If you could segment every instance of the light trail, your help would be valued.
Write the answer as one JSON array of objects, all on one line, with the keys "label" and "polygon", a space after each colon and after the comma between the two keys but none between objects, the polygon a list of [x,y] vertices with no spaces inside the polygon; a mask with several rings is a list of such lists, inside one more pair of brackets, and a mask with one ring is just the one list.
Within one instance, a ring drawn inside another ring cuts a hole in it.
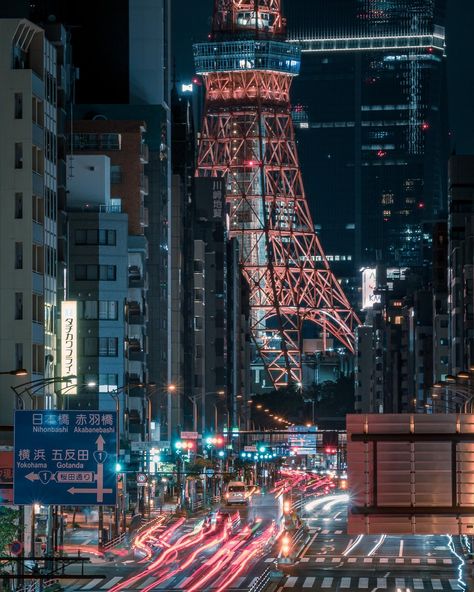
[{"label": "light trail", "polygon": [[458,582],[461,587],[461,590],[468,590],[467,584],[463,579],[463,567],[465,563],[464,559],[456,552],[452,535],[447,535],[448,541],[448,547],[454,556],[459,560],[458,571]]},{"label": "light trail", "polygon": [[369,552],[367,555],[367,556],[371,556],[375,554],[376,552],[384,542],[386,538],[387,535],[383,534],[385,535],[382,535],[375,545]]},{"label": "light trail", "polygon": [[349,501],[349,495],[345,494],[342,495],[333,497],[335,498],[323,506],[322,510],[326,512],[328,511],[334,506],[341,503],[345,503]]}]

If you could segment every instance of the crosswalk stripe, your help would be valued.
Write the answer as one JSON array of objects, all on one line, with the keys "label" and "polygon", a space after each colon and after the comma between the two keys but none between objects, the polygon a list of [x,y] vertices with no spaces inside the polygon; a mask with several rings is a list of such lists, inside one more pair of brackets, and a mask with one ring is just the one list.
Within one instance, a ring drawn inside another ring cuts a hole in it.
[{"label": "crosswalk stripe", "polygon": [[136,587],[137,589],[141,589],[146,587],[156,580],[158,578],[154,577],[148,577],[146,580],[137,586]]},{"label": "crosswalk stripe", "polygon": [[443,587],[441,581],[438,579],[431,579],[431,583],[433,590],[443,590]]},{"label": "crosswalk stripe", "polygon": [[368,584],[369,580],[368,578],[359,578],[359,583],[358,585],[359,589],[364,589],[368,588]]},{"label": "crosswalk stripe", "polygon": [[421,558],[412,558],[411,561],[412,564],[419,564],[421,560],[419,559]]},{"label": "crosswalk stripe", "polygon": [[413,585],[414,589],[418,590],[422,590],[424,589],[424,585],[422,580],[418,578],[414,578],[413,581]]},{"label": "crosswalk stripe", "polygon": [[[240,588],[242,584],[246,578],[246,576],[242,577],[240,577],[235,580],[232,584],[232,587],[235,588]],[[187,578],[187,576],[184,580],[178,583],[178,589],[182,587],[181,586]]]},{"label": "crosswalk stripe", "polygon": [[266,563],[270,563],[274,561],[274,558],[267,558],[263,561]]},{"label": "crosswalk stripe", "polygon": [[459,580],[449,579],[449,583],[451,587],[452,590],[461,590],[461,587],[458,581]]},{"label": "crosswalk stripe", "polygon": [[334,533],[334,534],[339,535],[343,533],[343,531],[341,530],[336,530]]},{"label": "crosswalk stripe", "polygon": [[348,563],[354,563],[356,562],[358,558],[352,557],[351,556],[348,560]]},{"label": "crosswalk stripe", "polygon": [[331,562],[334,563],[338,563],[340,562],[340,558],[336,557],[334,558],[332,558]]},{"label": "crosswalk stripe", "polygon": [[252,588],[256,583],[259,579],[259,577],[254,577],[250,583],[249,583],[247,587],[250,588]]},{"label": "crosswalk stripe", "polygon": [[315,577],[306,577],[303,583],[303,588],[313,588],[314,583],[315,581]]},{"label": "crosswalk stripe", "polygon": [[97,579],[94,579],[87,584],[82,587],[81,590],[90,590],[97,586],[103,579],[104,578],[98,578],[100,579],[95,578]]},{"label": "crosswalk stripe", "polygon": [[316,559],[316,563],[320,563],[324,562],[326,558],[324,557],[317,557]]},{"label": "crosswalk stripe", "polygon": [[175,579],[175,577],[166,580],[156,586],[155,589],[160,589],[165,590],[174,589],[174,587],[172,584]]},{"label": "crosswalk stripe", "polygon": [[302,557],[300,560],[300,562],[309,562],[310,558],[308,557]]},{"label": "crosswalk stripe", "polygon": [[381,563],[388,563],[388,558],[382,557],[381,557],[379,561]]},{"label": "crosswalk stripe", "polygon": [[288,578],[285,584],[284,583],[284,588],[292,588],[294,587],[296,583],[298,578],[296,577],[288,577]]},{"label": "crosswalk stripe", "polygon": [[396,578],[395,580],[395,584],[397,588],[405,588],[405,578]]},{"label": "crosswalk stripe", "polygon": [[399,564],[403,564],[405,561],[405,559],[403,558],[396,558],[395,561],[395,563]]},{"label": "crosswalk stripe", "polygon": [[333,577],[325,577],[322,582],[321,587],[322,588],[328,588],[332,587]]},{"label": "crosswalk stripe", "polygon": [[452,563],[452,559],[443,559],[443,564],[446,564],[451,565]]},{"label": "crosswalk stripe", "polygon": [[321,531],[321,534],[325,535],[329,534],[329,530],[327,529],[325,529]]},{"label": "crosswalk stripe", "polygon": [[364,563],[371,563],[373,562],[373,558],[371,557],[365,557],[363,560]]},{"label": "crosswalk stripe", "polygon": [[341,579],[340,588],[343,589],[350,588],[351,577],[342,577]]},{"label": "crosswalk stripe", "polygon": [[436,559],[432,558],[428,558],[427,561],[428,564],[434,564],[436,563]]},{"label": "crosswalk stripe", "polygon": [[101,589],[108,589],[115,585],[116,584],[121,580],[123,579],[123,576],[116,576],[114,577],[101,587]]},{"label": "crosswalk stripe", "polygon": [[388,579],[379,577],[378,579],[377,577],[377,588],[386,589],[387,587],[387,580]]}]

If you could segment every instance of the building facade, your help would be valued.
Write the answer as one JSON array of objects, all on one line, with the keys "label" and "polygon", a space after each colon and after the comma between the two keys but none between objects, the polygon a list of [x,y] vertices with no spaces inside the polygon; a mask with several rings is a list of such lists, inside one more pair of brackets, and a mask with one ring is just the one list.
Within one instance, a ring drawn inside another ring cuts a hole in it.
[{"label": "building facade", "polygon": [[315,0],[310,7],[302,0],[295,0],[287,8],[290,37],[303,47],[302,75],[295,81],[293,96],[295,125],[297,129],[303,173],[308,170],[308,191],[317,228],[335,271],[339,276],[348,277],[364,265],[372,265],[379,261],[393,266],[419,266],[425,263],[423,253],[423,221],[435,219],[446,206],[445,163],[447,151],[445,72],[446,62],[443,0]]}]

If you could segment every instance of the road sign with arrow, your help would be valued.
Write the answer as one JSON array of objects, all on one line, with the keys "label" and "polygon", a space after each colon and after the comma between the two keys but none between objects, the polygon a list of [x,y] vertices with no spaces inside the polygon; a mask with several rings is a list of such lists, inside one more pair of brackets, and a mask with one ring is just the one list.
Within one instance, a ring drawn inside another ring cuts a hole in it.
[{"label": "road sign with arrow", "polygon": [[42,410],[38,411],[15,411],[14,488],[14,503],[20,505],[28,505],[32,503],[67,505],[114,505],[116,501],[117,425],[116,412],[90,411],[63,411]]}]

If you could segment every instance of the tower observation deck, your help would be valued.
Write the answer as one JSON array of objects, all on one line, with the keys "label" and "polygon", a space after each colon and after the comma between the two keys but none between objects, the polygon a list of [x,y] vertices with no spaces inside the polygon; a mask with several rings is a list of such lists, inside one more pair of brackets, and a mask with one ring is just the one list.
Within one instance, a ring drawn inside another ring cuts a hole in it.
[{"label": "tower observation deck", "polygon": [[281,11],[281,0],[216,0],[212,31],[208,42],[194,45],[196,71],[203,77],[206,88],[206,102],[201,134],[196,175],[204,177],[224,177],[226,181],[226,211],[229,237],[239,241],[240,265],[250,289],[251,333],[256,349],[276,388],[301,382],[303,334],[304,323],[316,323],[324,344],[329,336],[335,337],[342,346],[354,351],[354,328],[359,322],[338,282],[331,271],[314,228],[306,199],[299,164],[290,109],[290,88],[293,77],[299,73],[301,57],[300,48],[285,41],[286,24]]}]

